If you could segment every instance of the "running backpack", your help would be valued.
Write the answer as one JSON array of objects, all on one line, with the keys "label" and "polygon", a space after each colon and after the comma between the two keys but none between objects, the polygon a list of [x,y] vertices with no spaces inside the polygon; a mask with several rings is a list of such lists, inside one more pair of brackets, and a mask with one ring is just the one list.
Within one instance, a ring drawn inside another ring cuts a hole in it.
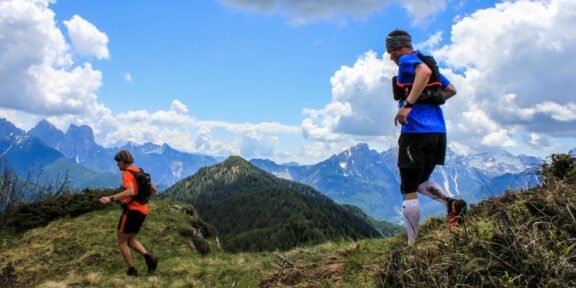
[{"label": "running backpack", "polygon": [[139,172],[129,171],[135,178],[138,186],[138,191],[137,195],[133,196],[132,201],[135,201],[141,204],[145,204],[149,202],[152,194],[152,183],[150,174],[145,172],[141,167]]},{"label": "running backpack", "polygon": [[[435,60],[432,56],[416,53],[415,55],[431,69],[432,73],[426,86],[415,103],[425,104],[440,105],[444,104],[446,100],[441,94],[442,89],[441,85],[439,69]],[[397,76],[392,77],[393,96],[396,101],[402,100],[406,100],[412,88],[413,83],[397,83]]]}]

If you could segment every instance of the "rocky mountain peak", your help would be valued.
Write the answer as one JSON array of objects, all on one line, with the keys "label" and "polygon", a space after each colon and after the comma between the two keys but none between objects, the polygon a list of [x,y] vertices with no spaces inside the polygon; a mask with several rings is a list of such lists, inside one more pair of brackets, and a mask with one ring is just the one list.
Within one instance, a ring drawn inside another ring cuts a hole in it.
[{"label": "rocky mountain peak", "polygon": [[11,135],[16,136],[20,136],[24,134],[24,133],[25,132],[18,128],[13,124],[4,118],[0,118],[0,137],[7,137]]},{"label": "rocky mountain peak", "polygon": [[65,135],[62,131],[57,128],[52,124],[46,120],[41,120],[35,127],[28,132],[28,135],[41,139],[45,143],[51,147],[60,147],[60,143],[65,142]]},{"label": "rocky mountain peak", "polygon": [[90,126],[86,125],[77,126],[73,124],[71,124],[67,132],[66,133],[66,137],[68,137],[77,141],[90,145],[96,144],[94,138],[93,130]]}]

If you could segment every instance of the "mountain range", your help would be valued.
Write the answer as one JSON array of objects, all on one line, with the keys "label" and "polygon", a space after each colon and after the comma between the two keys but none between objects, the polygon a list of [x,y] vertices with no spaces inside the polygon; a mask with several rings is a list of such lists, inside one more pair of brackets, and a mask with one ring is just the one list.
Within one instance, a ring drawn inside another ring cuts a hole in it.
[{"label": "mountain range", "polygon": [[69,184],[74,188],[79,188],[92,187],[97,188],[118,186],[119,180],[119,176],[111,173],[99,173],[91,170],[77,163],[66,158],[63,154],[49,146],[41,139],[34,137],[19,129],[6,120],[0,119],[0,158],[4,161],[6,161],[20,179],[25,179],[35,182],[31,184],[59,184],[58,181],[63,181],[67,178]]},{"label": "mountain range", "polygon": [[[401,202],[399,174],[396,166],[397,152],[395,148],[380,152],[372,149],[366,144],[359,144],[316,164],[301,166],[289,166],[277,164],[269,160],[256,159],[250,160],[253,164],[277,176],[310,185],[340,203],[348,203],[358,206],[375,218],[399,223]],[[431,178],[457,197],[473,203],[485,198],[501,195],[507,189],[529,188],[538,184],[538,176],[534,173],[542,162],[539,158],[524,155],[516,156],[502,150],[489,151],[463,156],[457,155],[449,151],[445,166],[437,166]],[[430,201],[425,197],[420,197],[423,216],[445,213],[445,208]]]},{"label": "mountain range", "polygon": [[180,152],[166,144],[160,145],[149,143],[138,145],[130,142],[122,147],[108,148],[99,145],[95,142],[92,128],[86,125],[79,126],[71,125],[65,134],[46,120],[42,120],[27,134],[42,140],[47,145],[61,153],[67,158],[85,167],[101,173],[117,173],[118,169],[114,160],[114,156],[119,150],[124,149],[131,151],[138,165],[154,176],[154,180],[161,190],[170,186],[185,177],[194,174],[199,168],[219,163],[218,158],[204,155]]},{"label": "mountain range", "polygon": [[[222,158],[178,151],[166,144],[160,145],[149,143],[140,145],[129,143],[121,147],[106,148],[96,143],[92,129],[88,126],[71,125],[66,132],[62,132],[47,121],[41,121],[27,133],[15,127],[12,123],[0,119],[0,152],[2,157],[8,160],[23,178],[32,170],[42,170],[45,175],[63,175],[67,169],[75,187],[115,187],[119,185],[119,176],[113,157],[119,149],[128,149],[134,154],[137,164],[152,174],[154,180],[161,190],[166,189],[183,179],[197,172],[200,168],[221,163]],[[367,144],[359,144],[320,162],[310,165],[300,165],[294,162],[279,164],[267,159],[251,159],[252,164],[276,176],[309,185],[339,203],[355,205],[376,219],[400,223],[401,198],[399,191],[399,176],[396,165],[397,152],[395,148],[380,152],[370,148]],[[431,178],[453,194],[472,203],[488,197],[500,195],[507,189],[529,188],[538,184],[538,178],[535,172],[543,160],[538,158],[524,155],[515,156],[503,150],[491,150],[463,156],[448,151],[446,165],[437,167]],[[423,216],[445,213],[444,208],[421,196],[421,204]],[[569,153],[576,154],[576,148]]]}]

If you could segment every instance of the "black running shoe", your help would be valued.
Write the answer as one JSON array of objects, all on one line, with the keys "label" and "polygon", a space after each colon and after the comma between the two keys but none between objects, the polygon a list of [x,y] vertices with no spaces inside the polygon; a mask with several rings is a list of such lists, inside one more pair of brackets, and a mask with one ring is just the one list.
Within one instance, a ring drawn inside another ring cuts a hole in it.
[{"label": "black running shoe", "polygon": [[157,267],[158,262],[158,258],[155,257],[149,254],[147,254],[144,256],[148,269],[148,273],[151,273],[155,271]]},{"label": "black running shoe", "polygon": [[126,274],[129,276],[138,277],[138,273],[136,269],[134,267],[130,267],[127,272]]},{"label": "black running shoe", "polygon": [[459,226],[463,224],[464,222],[464,217],[467,211],[467,204],[464,200],[458,199],[449,199],[448,202],[448,223],[450,228],[454,228]]}]

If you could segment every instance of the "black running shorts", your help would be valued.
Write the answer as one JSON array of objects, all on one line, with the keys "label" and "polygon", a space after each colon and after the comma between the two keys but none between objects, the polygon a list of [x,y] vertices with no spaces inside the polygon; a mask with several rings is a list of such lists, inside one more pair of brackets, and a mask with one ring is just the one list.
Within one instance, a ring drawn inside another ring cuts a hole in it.
[{"label": "black running shorts", "polygon": [[436,166],[428,166],[430,167],[418,168],[399,168],[400,172],[400,177],[401,181],[400,190],[402,194],[417,192],[418,186],[426,181],[428,181],[435,167]]},{"label": "black running shorts", "polygon": [[139,231],[146,217],[147,216],[138,211],[126,210],[122,213],[118,226],[119,233],[131,234],[135,234],[139,233]]},{"label": "black running shorts", "polygon": [[398,167],[403,168],[423,168],[438,165],[443,165],[445,160],[446,150],[446,133],[402,133],[399,138],[398,142],[399,144]]}]

